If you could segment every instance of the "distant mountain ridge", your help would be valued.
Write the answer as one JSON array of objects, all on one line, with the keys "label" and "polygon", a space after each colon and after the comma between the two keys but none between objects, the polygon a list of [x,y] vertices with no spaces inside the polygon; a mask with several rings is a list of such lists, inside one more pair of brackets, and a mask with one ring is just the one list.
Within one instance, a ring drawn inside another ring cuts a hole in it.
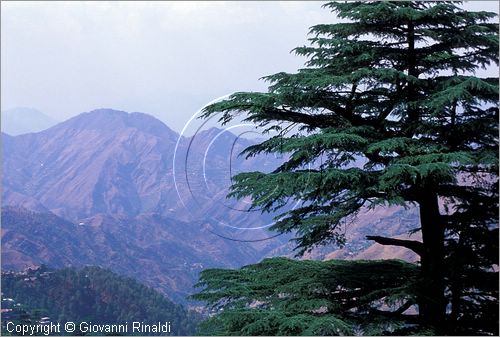
[{"label": "distant mountain ridge", "polygon": [[13,136],[22,134],[42,131],[58,123],[58,121],[35,109],[23,107],[19,107],[1,111],[1,131]]},{"label": "distant mountain ridge", "polygon": [[[241,242],[237,244],[232,241],[222,239],[210,233],[217,227],[208,222],[185,222],[155,214],[147,214],[121,220],[101,214],[73,223],[49,213],[39,213],[13,207],[3,207],[2,212],[2,268],[16,270],[44,264],[57,268],[69,266],[80,267],[90,265],[101,266],[139,280],[143,283],[162,292],[177,302],[185,302],[186,296],[192,292],[192,286],[203,268],[217,267],[234,268],[260,260],[264,256],[272,252],[279,242],[270,242],[257,244]],[[238,233],[243,237],[251,238],[252,233]]]}]

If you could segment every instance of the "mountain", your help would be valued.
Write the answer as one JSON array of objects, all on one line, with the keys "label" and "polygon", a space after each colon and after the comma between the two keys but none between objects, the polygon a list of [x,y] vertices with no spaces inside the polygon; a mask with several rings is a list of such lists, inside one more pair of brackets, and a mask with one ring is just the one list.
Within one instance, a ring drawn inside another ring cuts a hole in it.
[{"label": "mountain", "polygon": [[[77,322],[84,322],[101,325],[110,324],[122,324],[122,329],[112,335],[129,335],[133,334],[132,322],[141,322],[145,324],[170,323],[165,327],[170,329],[170,333],[147,333],[147,335],[194,335],[198,316],[189,312],[183,307],[172,302],[154,290],[143,285],[132,279],[120,276],[108,270],[97,267],[85,267],[80,269],[68,268],[54,270],[43,267],[33,270],[28,270],[21,272],[2,271],[2,322],[18,319],[23,315],[39,320],[45,316],[43,321],[55,323],[60,322],[62,327],[68,320],[77,323],[78,328],[76,332],[86,332],[87,325],[81,325]],[[23,309],[19,310],[19,303]],[[61,328],[62,335],[66,335]]]},{"label": "mountain", "polygon": [[361,211],[351,225],[346,227],[346,244],[344,248],[332,251],[322,250],[323,254],[318,256],[324,260],[339,259],[400,259],[411,262],[415,262],[419,260],[418,255],[412,251],[401,247],[381,245],[365,239],[367,235],[374,235],[387,236],[399,239],[410,240],[421,240],[421,233],[410,234],[419,224],[419,211],[417,207],[411,207],[407,208],[391,206],[392,207],[378,207],[374,209],[365,209]]},{"label": "mountain", "polygon": [[250,142],[228,133],[212,142],[213,131],[201,132],[195,137],[187,138],[181,137],[157,119],[145,114],[102,109],[79,115],[43,132],[6,138],[4,145],[3,205],[23,206],[23,203],[38,201],[40,205],[60,216],[74,221],[100,213],[121,217],[135,216],[145,212],[150,212],[182,218],[187,221],[205,219],[209,209],[212,217],[224,217],[217,220],[262,224],[260,217],[243,211],[237,213],[238,219],[226,215],[228,207],[236,207],[238,202],[225,200],[231,173],[263,165],[273,166],[272,158],[266,160],[261,157],[247,162],[236,156]]},{"label": "mountain", "polygon": [[[18,270],[43,264],[58,268],[69,266],[81,267],[88,265],[98,265],[136,279],[149,286],[158,290],[177,302],[185,303],[187,295],[193,292],[192,287],[202,269],[214,267],[234,268],[258,261],[280,243],[270,241],[257,244],[249,242],[235,242],[221,238],[212,234],[215,229],[209,222],[184,222],[154,214],[144,214],[133,218],[119,219],[104,215],[98,215],[83,219],[78,223],[72,223],[51,213],[37,213],[18,208],[4,207],[2,211],[2,268]],[[238,235],[253,235],[249,232]]]},{"label": "mountain", "polygon": [[[178,301],[185,301],[185,296],[193,291],[192,287],[201,269],[209,267],[234,268],[260,261],[263,257],[281,255],[293,256],[293,245],[288,242],[292,235],[277,235],[266,230],[272,223],[272,215],[249,209],[249,200],[226,199],[232,176],[238,172],[257,171],[270,171],[281,163],[280,159],[263,155],[246,160],[237,155],[253,142],[217,128],[202,131],[191,137],[182,137],[158,120],[146,114],[100,109],[79,115],[41,132],[14,136],[2,133],[3,160],[2,199],[2,265],[12,270],[43,263],[56,267],[92,265],[103,266],[121,274],[133,277]],[[419,214],[403,211],[388,210],[361,216],[351,222],[361,224],[349,226],[350,246],[346,247],[349,256],[367,249],[370,243],[363,236],[373,228],[398,236],[417,226]],[[335,247],[324,247],[311,252],[311,258],[327,258]],[[409,213],[405,222],[397,221]]]},{"label": "mountain", "polygon": [[181,137],[158,120],[146,114],[101,109],[79,115],[42,132],[17,136],[2,135],[3,156],[2,205],[7,207],[2,210],[2,265],[7,268],[22,268],[43,263],[56,267],[90,265],[99,265],[138,279],[180,302],[189,294],[201,268],[210,267],[235,267],[256,262],[287,241],[287,235],[268,240],[272,235],[266,228],[272,221],[271,217],[248,211],[245,202],[226,199],[231,174],[264,164],[269,168],[278,165],[274,158],[259,157],[252,161],[245,161],[236,155],[251,142],[219,129],[210,129],[188,138]]},{"label": "mountain", "polygon": [[1,131],[11,135],[17,135],[42,131],[58,123],[56,120],[35,109],[23,107],[19,107],[1,111]]},{"label": "mountain", "polygon": [[[102,212],[125,216],[138,214],[141,206],[133,177],[132,167],[137,170],[143,170],[141,188],[146,189],[146,183],[156,183],[169,167],[171,152],[176,140],[176,134],[160,122],[144,114],[131,114],[110,110],[97,110],[90,113],[85,113],[70,119],[48,130],[34,134],[28,134],[15,137],[4,148],[4,204],[12,204],[7,193],[15,192],[36,199],[45,207],[69,219],[75,219]],[[148,175],[148,169],[159,173],[153,177]]]}]

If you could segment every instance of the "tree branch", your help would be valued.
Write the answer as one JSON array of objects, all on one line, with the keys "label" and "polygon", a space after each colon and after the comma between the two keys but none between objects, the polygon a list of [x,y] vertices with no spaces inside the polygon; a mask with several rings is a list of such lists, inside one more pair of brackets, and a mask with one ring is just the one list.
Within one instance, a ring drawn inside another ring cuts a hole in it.
[{"label": "tree branch", "polygon": [[[370,309],[371,312],[377,314],[390,317],[399,316],[403,315],[404,317],[403,313],[413,305],[415,304],[413,300],[409,300],[396,310],[395,311],[391,311],[379,310],[374,308]],[[410,316],[412,315],[407,315]]]},{"label": "tree branch", "polygon": [[375,241],[375,242],[380,244],[383,245],[388,245],[399,246],[407,248],[413,251],[420,256],[422,256],[424,252],[423,246],[422,242],[411,240],[404,240],[384,237],[378,236],[366,236],[366,239]]},{"label": "tree branch", "polygon": [[[309,114],[298,112],[283,108],[270,108],[268,107],[263,109],[261,113],[255,116],[250,116],[248,119],[256,121],[266,121],[266,122],[275,120],[291,122],[304,124],[314,128],[325,128],[334,125],[323,115],[319,115]],[[238,108],[242,108],[241,104]]]}]

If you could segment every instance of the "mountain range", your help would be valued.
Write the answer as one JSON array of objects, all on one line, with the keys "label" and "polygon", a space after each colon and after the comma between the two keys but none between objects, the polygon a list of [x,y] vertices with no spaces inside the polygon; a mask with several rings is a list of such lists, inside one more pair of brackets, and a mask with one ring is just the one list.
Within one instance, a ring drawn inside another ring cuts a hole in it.
[{"label": "mountain range", "polygon": [[[2,266],[9,269],[23,268],[29,265],[45,263],[53,267],[97,265],[134,278],[164,293],[177,302],[184,302],[186,295],[193,292],[193,285],[201,269],[209,267],[235,268],[250,263],[255,263],[268,256],[284,255],[293,256],[292,244],[288,243],[291,235],[277,235],[266,229],[272,222],[272,215],[248,210],[248,200],[234,200],[226,198],[233,174],[245,171],[270,171],[282,162],[273,156],[258,156],[247,160],[237,155],[253,141],[239,137],[227,131],[214,128],[202,131],[191,137],[181,136],[150,115],[105,109],[99,109],[79,115],[40,132],[13,136],[2,133],[3,162],[2,191]],[[358,218],[359,226],[352,226],[349,233],[350,245],[342,251],[333,252],[333,247],[319,249],[310,254],[310,258],[351,257],[369,248],[370,243],[363,239],[367,229],[375,227],[383,231],[389,228],[392,235],[400,235],[415,227],[419,220],[415,210],[381,210]],[[369,257],[379,258],[376,252]]]},{"label": "mountain range", "polygon": [[230,181],[230,173],[264,165],[276,165],[274,158],[258,158],[253,161],[244,161],[236,155],[251,142],[221,130],[210,129],[189,138],[181,137],[157,119],[145,114],[102,109],[82,114],[41,132],[14,136],[2,134],[3,155],[2,198],[3,211],[2,218],[2,265],[9,269],[44,263],[57,267],[93,264],[107,267],[126,275],[135,277],[179,300],[189,293],[200,269],[206,267],[236,267],[257,261],[286,242],[286,238],[258,241],[272,236],[264,227],[271,222],[271,217],[246,211],[247,205],[243,202],[230,201],[225,198]]}]

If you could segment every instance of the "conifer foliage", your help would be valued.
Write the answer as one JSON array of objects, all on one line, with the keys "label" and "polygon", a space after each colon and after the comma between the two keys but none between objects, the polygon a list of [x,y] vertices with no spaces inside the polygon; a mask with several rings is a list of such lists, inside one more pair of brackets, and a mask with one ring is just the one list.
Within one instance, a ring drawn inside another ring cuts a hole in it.
[{"label": "conifer foliage", "polygon": [[[498,77],[479,76],[476,72],[482,68],[498,65],[498,24],[494,13],[465,11],[454,2],[406,2],[375,1],[371,2],[332,2],[324,5],[345,22],[312,26],[308,45],[294,49],[296,54],[307,57],[306,67],[295,73],[278,73],[265,78],[270,84],[268,92],[239,92],[204,109],[205,118],[220,112],[223,124],[242,114],[266,132],[276,131],[277,135],[244,150],[247,157],[262,153],[280,153],[288,155],[285,163],[271,173],[247,172],[235,176],[229,197],[252,197],[253,207],[265,211],[282,211],[272,229],[281,232],[295,232],[298,255],[318,245],[344,242],[341,225],[363,208],[382,205],[419,206],[420,222],[415,227],[422,235],[422,242],[375,236],[366,237],[382,245],[395,245],[410,249],[420,256],[418,285],[413,288],[418,311],[418,324],[437,333],[456,333],[479,334],[498,333],[498,275],[494,267],[498,262]],[[290,200],[301,200],[301,207],[290,209],[285,207]],[[210,285],[210,271],[202,274],[202,284]]]},{"label": "conifer foliage", "polygon": [[[217,311],[223,311],[201,325],[203,335],[350,335],[356,334],[377,335],[390,331],[400,334],[409,331],[424,333],[429,332],[415,329],[415,315],[401,313],[415,303],[414,292],[418,277],[418,271],[416,265],[400,261],[391,260],[379,261],[298,261],[285,258],[271,258],[257,264],[244,267],[240,270],[208,270],[203,272],[201,283],[206,286],[203,292],[195,296],[196,299],[206,301]],[[399,310],[394,316],[378,309],[381,305]]]}]

